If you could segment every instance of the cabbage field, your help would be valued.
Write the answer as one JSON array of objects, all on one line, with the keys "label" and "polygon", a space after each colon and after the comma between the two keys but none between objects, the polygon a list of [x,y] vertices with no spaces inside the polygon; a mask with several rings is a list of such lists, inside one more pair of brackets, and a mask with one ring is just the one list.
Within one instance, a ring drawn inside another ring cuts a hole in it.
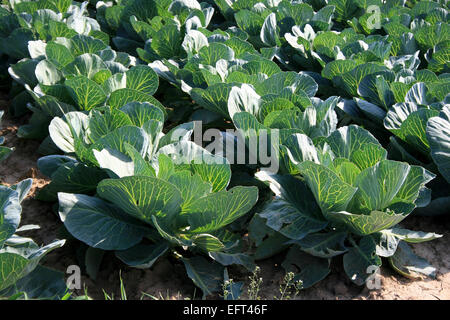
[{"label": "cabbage field", "polygon": [[0,227],[0,299],[337,299],[450,299],[450,139],[450,29],[447,0],[117,0],[107,1],[35,0],[3,0],[0,9]]}]

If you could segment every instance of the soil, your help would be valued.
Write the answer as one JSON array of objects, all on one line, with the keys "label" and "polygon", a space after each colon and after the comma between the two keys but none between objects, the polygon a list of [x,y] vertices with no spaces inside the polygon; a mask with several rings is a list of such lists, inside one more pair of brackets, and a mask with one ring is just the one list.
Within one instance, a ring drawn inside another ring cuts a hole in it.
[{"label": "soil", "polygon": [[[437,270],[437,279],[411,280],[394,273],[389,267],[383,267],[381,273],[381,289],[369,291],[368,289],[355,286],[345,275],[342,268],[342,262],[337,259],[333,261],[331,274],[325,279],[311,288],[301,291],[294,299],[344,300],[353,299],[420,299],[445,300],[450,299],[450,216],[435,219],[422,217],[410,216],[402,226],[412,229],[443,234],[442,238],[426,243],[414,245],[413,249],[418,255],[427,259]],[[151,269],[142,270],[128,267],[108,252],[104,257],[97,277],[94,281],[84,271],[82,275],[82,289],[75,292],[82,295],[86,291],[92,299],[105,299],[105,293],[116,299],[120,298],[120,276],[123,281],[128,299],[201,299],[201,294],[186,275],[183,264],[170,257],[160,261]],[[16,136],[18,126],[26,122],[26,119],[9,119],[7,111],[8,101],[4,96],[0,96],[0,108],[6,111],[0,127],[0,135],[5,137],[5,146],[16,148],[8,159],[0,164],[0,184],[11,185],[27,178],[33,178],[32,190],[23,203],[22,224],[39,224],[41,229],[29,231],[25,235],[31,237],[41,246],[61,237],[62,224],[54,212],[52,203],[46,203],[34,199],[37,192],[50,181],[36,169],[36,162],[39,157],[37,150],[40,142],[21,139]],[[259,294],[262,299],[272,299],[280,296],[279,289],[285,275],[282,266],[283,254],[258,263],[261,269],[260,276],[263,280]],[[78,241],[68,241],[63,247],[50,253],[43,261],[43,265],[65,272],[69,266],[78,264],[77,255]],[[231,268],[230,277],[237,281],[244,281],[248,286],[250,273],[242,273],[241,269]],[[245,286],[243,298],[249,297]]]}]

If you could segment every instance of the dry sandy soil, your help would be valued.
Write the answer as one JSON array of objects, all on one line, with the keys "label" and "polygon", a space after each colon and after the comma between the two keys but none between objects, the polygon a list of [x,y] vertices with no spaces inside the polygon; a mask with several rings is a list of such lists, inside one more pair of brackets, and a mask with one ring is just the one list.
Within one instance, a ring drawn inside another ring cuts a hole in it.
[{"label": "dry sandy soil", "polygon": [[[410,216],[402,226],[413,229],[443,234],[444,237],[427,243],[415,245],[413,248],[416,253],[430,261],[437,270],[437,278],[413,281],[396,274],[388,267],[382,268],[382,289],[373,291],[353,285],[342,270],[342,262],[337,259],[332,263],[332,273],[323,281],[311,288],[300,292],[296,299],[342,300],[353,299],[434,299],[445,300],[450,299],[450,217],[435,219]],[[83,286],[93,299],[104,299],[103,290],[110,295],[120,297],[119,271],[126,289],[128,299],[152,299],[148,294],[158,298],[171,299],[189,299],[202,297],[200,293],[187,277],[182,263],[169,258],[161,260],[150,270],[140,270],[127,267],[111,254],[106,254],[96,280],[92,280],[86,275],[82,276]],[[9,119],[7,112],[0,127],[0,136],[6,136],[6,146],[15,147],[13,154],[6,160],[0,164],[0,183],[10,185],[29,177],[34,179],[32,190],[23,204],[22,224],[39,224],[41,229],[28,232],[27,236],[31,237],[38,243],[42,245],[61,237],[61,222],[53,210],[51,203],[46,203],[33,199],[37,191],[48,183],[48,179],[41,175],[36,168],[38,142],[20,139],[16,135],[17,128],[25,119]],[[259,263],[263,280],[259,294],[262,299],[272,299],[280,296],[279,288],[284,276],[284,271],[281,266],[283,254]],[[75,240],[67,243],[64,247],[49,254],[43,262],[46,266],[66,272],[68,265],[77,264],[76,253],[78,244]],[[248,284],[248,274],[239,269],[232,269],[229,276],[236,281],[243,281]],[[0,96],[0,109],[6,109],[7,101]],[[244,293],[243,298],[248,297]],[[83,294],[82,290],[77,293]]]}]

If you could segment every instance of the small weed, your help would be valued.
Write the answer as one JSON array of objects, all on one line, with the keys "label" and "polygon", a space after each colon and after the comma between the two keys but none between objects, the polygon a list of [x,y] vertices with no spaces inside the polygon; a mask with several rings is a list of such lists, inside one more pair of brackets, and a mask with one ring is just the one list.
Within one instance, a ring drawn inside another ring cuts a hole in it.
[{"label": "small weed", "polygon": [[289,300],[291,299],[291,295],[294,294],[293,298],[295,298],[303,287],[303,282],[300,280],[294,281],[295,276],[293,272],[288,272],[285,276],[281,284],[280,283],[279,293],[280,291],[280,296],[278,299],[275,295],[274,299],[285,300]]},{"label": "small weed", "polygon": [[259,275],[260,271],[260,267],[257,266],[252,274],[249,278],[250,282],[248,290],[248,298],[251,300],[260,300],[261,298],[259,295],[260,287],[263,281],[263,280]]}]

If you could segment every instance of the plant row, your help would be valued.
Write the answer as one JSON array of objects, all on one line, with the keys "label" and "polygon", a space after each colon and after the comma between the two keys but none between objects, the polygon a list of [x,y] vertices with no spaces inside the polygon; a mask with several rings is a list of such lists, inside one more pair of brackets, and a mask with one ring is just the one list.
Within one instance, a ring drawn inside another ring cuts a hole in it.
[{"label": "plant row", "polygon": [[[306,290],[329,275],[332,258],[342,256],[344,270],[353,283],[364,286],[369,276],[385,262],[402,275],[412,278],[435,277],[436,270],[413,252],[408,243],[418,243],[442,237],[437,234],[404,229],[398,224],[410,215],[443,215],[450,210],[450,169],[449,42],[448,6],[442,1],[365,1],[359,0],[261,1],[131,0],[84,3],[60,0],[11,1],[0,10],[4,66],[13,80],[10,114],[19,116],[32,111],[29,123],[19,128],[19,137],[40,140],[38,169],[52,180],[37,196],[42,201],[57,202],[58,213],[69,238],[77,239],[87,248],[83,263],[91,270],[98,269],[105,250],[129,266],[150,269],[159,258],[168,256],[183,263],[187,274],[206,296],[221,291],[233,264],[254,272],[257,261],[285,252],[284,270],[292,272]],[[192,142],[197,130],[216,128],[222,131],[216,142],[227,148],[219,150]],[[238,142],[227,130],[237,128],[255,162],[247,165],[235,164]],[[3,212],[0,227],[8,230],[0,254],[7,252],[19,223],[9,221]],[[0,289],[7,288],[26,275],[11,268],[2,274]],[[233,297],[241,295],[243,283],[227,282]],[[268,171],[265,150],[278,165],[278,171]],[[252,149],[252,142],[269,137],[270,144]]]}]

